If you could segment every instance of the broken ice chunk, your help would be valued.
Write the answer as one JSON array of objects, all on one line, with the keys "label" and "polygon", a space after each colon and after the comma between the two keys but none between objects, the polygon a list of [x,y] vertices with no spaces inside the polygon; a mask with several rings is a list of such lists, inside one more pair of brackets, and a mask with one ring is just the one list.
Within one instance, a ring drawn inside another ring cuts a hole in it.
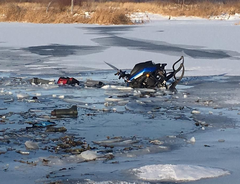
[{"label": "broken ice chunk", "polygon": [[37,143],[30,141],[26,141],[25,144],[26,148],[29,149],[36,150],[34,149],[39,149],[39,147]]}]

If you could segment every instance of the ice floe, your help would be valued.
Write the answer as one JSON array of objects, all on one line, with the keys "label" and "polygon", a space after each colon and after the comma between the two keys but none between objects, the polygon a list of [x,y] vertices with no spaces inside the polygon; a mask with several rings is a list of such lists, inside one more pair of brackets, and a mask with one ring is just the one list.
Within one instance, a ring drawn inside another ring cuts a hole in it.
[{"label": "ice floe", "polygon": [[144,180],[155,181],[194,181],[199,180],[205,178],[212,178],[230,174],[229,172],[221,169],[205,167],[192,165],[181,165],[163,164],[159,164],[157,165],[148,165],[138,168],[133,169],[133,171],[137,177]]}]

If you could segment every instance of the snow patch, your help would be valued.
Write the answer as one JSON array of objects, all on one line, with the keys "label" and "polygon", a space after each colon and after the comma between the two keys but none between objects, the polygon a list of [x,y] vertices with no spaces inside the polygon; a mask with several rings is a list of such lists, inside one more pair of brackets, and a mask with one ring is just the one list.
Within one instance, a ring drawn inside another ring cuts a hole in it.
[{"label": "snow patch", "polygon": [[141,179],[145,180],[154,181],[152,180],[159,181],[194,181],[199,180],[205,178],[212,178],[230,174],[228,171],[223,171],[225,170],[220,169],[205,167],[190,165],[174,165],[168,164],[162,165],[164,164],[160,164],[158,165],[148,165],[138,168],[133,169],[135,175]]}]

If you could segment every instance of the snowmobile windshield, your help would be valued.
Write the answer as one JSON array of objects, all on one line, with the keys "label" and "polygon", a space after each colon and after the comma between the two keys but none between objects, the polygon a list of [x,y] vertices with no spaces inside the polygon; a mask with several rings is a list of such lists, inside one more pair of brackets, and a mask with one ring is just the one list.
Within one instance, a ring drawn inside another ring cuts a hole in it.
[{"label": "snowmobile windshield", "polygon": [[139,63],[135,65],[130,74],[130,80],[135,79],[142,75],[143,73],[148,72],[154,72],[156,70],[157,66],[151,61],[147,61],[145,62]]}]

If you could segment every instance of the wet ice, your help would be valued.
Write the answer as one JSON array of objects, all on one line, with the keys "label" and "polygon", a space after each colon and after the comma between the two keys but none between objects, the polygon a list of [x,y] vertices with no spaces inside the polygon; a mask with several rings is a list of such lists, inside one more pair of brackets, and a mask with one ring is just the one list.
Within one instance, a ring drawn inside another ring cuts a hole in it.
[{"label": "wet ice", "polygon": [[[233,120],[226,117],[222,117],[220,122],[217,116],[222,110],[210,108],[223,104],[221,102],[214,100],[206,104],[205,102],[215,98],[213,95],[210,99],[201,99],[198,93],[196,95],[193,88],[198,88],[198,84],[192,84],[195,80],[189,80],[190,88],[180,88],[178,92],[170,92],[162,90],[142,89],[132,89],[121,85],[121,83],[112,85],[110,81],[105,81],[106,85],[101,88],[87,88],[79,86],[59,86],[55,84],[49,84],[47,88],[45,84],[35,85],[30,84],[28,76],[21,78],[2,78],[2,85],[1,102],[7,109],[1,110],[2,114],[2,124],[1,122],[3,153],[11,159],[11,155],[15,153],[20,156],[28,155],[32,162],[36,165],[36,169],[42,165],[46,165],[59,168],[76,163],[80,163],[86,160],[96,162],[105,160],[108,163],[122,163],[125,159],[129,160],[130,165],[125,168],[133,167],[134,160],[145,155],[151,155],[173,151],[189,143],[193,143],[191,134],[196,131],[202,131],[199,127],[207,128],[205,129],[230,127],[234,126]],[[59,118],[55,119],[51,115],[51,111],[58,109],[71,108],[72,104],[78,105],[78,114],[77,118]],[[56,122],[57,128],[66,127],[66,131],[48,131],[44,128],[30,129],[27,132],[26,127],[30,127],[34,123],[39,123],[49,120]],[[66,135],[71,135],[83,138],[79,139],[85,143],[80,146],[67,149],[68,145],[58,140]],[[39,150],[34,151],[25,143],[34,143],[38,144]],[[15,159],[22,164],[32,164],[19,158]],[[110,159],[106,157],[110,152],[114,157]],[[31,101],[33,96],[37,96],[38,101]],[[12,170],[11,163],[8,170]],[[187,99],[184,95],[188,92]],[[210,109],[213,114],[208,114]],[[80,156],[82,151],[84,157]],[[65,98],[58,98],[63,95]],[[197,121],[200,126],[196,126]],[[194,111],[202,113],[193,113]],[[93,151],[87,151],[88,148]],[[60,153],[65,155],[61,157]],[[4,162],[5,165],[10,162]],[[193,108],[191,104],[195,104]],[[93,73],[92,76],[97,75]]]}]

